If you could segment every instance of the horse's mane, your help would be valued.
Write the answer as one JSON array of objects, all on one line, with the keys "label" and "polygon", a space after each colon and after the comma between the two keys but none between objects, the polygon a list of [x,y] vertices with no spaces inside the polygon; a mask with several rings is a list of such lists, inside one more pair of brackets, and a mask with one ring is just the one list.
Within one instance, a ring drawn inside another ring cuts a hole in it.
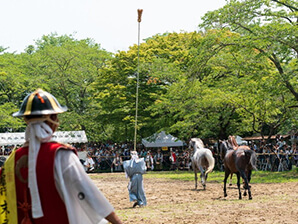
[{"label": "horse's mane", "polygon": [[203,141],[199,138],[191,138],[191,141],[195,142],[198,148],[202,149],[205,148]]}]

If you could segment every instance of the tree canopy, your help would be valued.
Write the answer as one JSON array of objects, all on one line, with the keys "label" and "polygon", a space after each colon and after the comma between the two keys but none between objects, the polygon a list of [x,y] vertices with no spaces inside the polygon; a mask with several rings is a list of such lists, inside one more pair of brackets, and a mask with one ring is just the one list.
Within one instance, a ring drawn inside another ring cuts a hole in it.
[{"label": "tree canopy", "polygon": [[230,1],[223,7],[205,14],[197,32],[189,32],[157,34],[144,40],[139,46],[135,45],[131,46],[128,51],[119,51],[115,54],[106,51],[91,39],[78,40],[70,35],[59,35],[55,33],[42,37],[33,45],[28,46],[22,54],[6,53],[6,49],[0,47],[0,128],[1,132],[12,131],[24,131],[25,126],[23,120],[10,117],[13,112],[17,111],[23,98],[29,93],[38,88],[51,92],[61,104],[68,106],[68,112],[61,115],[61,130],[85,130],[90,141],[132,141],[134,134],[137,74],[139,74],[139,92],[138,141],[161,130],[167,131],[184,140],[194,137],[224,139],[230,134],[245,135],[259,134],[270,135],[278,133],[286,133],[293,129],[297,130],[298,84],[297,80],[298,32],[297,1],[254,0]]}]

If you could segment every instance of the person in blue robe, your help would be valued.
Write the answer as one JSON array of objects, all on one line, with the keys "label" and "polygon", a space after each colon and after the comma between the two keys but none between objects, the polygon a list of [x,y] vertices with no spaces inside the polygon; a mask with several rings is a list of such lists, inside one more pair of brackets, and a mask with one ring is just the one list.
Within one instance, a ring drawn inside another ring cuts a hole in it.
[{"label": "person in blue robe", "polygon": [[139,159],[137,152],[132,150],[131,155],[131,159],[123,162],[123,167],[125,171],[126,175],[130,180],[128,185],[129,197],[129,198],[131,202],[135,202],[132,207],[136,207],[138,205],[141,207],[147,205],[147,202],[144,189],[143,182],[143,174],[146,173],[146,167],[145,163],[144,158]]}]

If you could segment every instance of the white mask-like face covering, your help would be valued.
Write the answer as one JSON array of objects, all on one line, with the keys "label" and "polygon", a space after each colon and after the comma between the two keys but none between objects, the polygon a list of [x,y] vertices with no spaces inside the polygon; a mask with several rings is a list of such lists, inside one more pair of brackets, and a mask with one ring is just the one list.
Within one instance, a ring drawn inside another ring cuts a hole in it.
[{"label": "white mask-like face covering", "polygon": [[44,122],[47,121],[51,122],[57,125],[56,122],[51,120],[48,115],[44,117],[31,119],[24,119],[28,125],[26,129],[25,135],[26,143],[29,143],[28,160],[28,184],[31,196],[32,206],[32,218],[38,218],[43,217],[43,213],[37,184],[36,171],[36,162],[39,150],[40,150],[41,143],[50,141],[52,137],[53,131],[51,127]]}]

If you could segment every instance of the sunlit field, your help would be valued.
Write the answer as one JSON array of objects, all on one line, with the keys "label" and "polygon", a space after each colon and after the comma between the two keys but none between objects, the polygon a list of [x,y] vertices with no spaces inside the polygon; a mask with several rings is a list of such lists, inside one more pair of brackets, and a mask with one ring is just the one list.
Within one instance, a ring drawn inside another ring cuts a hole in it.
[{"label": "sunlit field", "polygon": [[123,172],[119,173],[110,173],[90,174],[91,178],[105,195],[115,208],[116,212],[125,223],[151,223],[155,224],[164,223],[202,223],[206,224],[223,223],[247,223],[251,224],[260,223],[297,223],[298,191],[298,167],[291,171],[279,172],[254,171],[252,175],[251,186],[253,200],[249,200],[244,195],[242,200],[238,200],[238,192],[236,184],[236,175],[233,176],[233,185],[227,187],[227,197],[223,197],[223,184],[224,172],[214,171],[208,176],[206,191],[199,182],[197,191],[194,188],[194,173],[191,171],[162,171],[160,172],[150,171],[143,175],[144,179],[144,184],[148,205],[141,208],[132,208],[132,203],[129,201],[127,188],[128,180]]}]

